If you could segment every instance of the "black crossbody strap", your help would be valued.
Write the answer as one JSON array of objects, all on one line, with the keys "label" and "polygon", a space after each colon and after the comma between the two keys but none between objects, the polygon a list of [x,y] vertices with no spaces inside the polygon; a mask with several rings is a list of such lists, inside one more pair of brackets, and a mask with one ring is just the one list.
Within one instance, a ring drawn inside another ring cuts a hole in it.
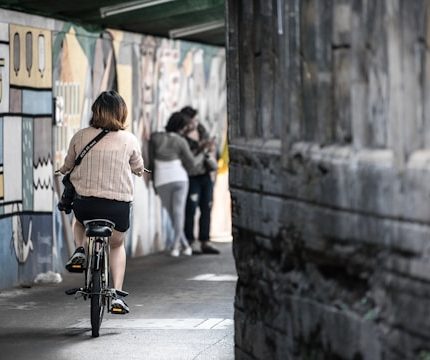
[{"label": "black crossbody strap", "polygon": [[[99,133],[99,134],[86,145],[78,156],[75,160],[74,167],[80,164],[82,160],[91,148],[96,145],[96,143],[100,141],[109,131],[110,130],[104,129]],[[73,169],[70,171],[71,172]]]}]

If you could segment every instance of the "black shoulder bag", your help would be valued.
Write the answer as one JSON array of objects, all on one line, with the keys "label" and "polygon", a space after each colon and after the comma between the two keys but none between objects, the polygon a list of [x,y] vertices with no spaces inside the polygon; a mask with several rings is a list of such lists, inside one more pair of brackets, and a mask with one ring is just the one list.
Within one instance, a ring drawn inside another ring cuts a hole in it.
[{"label": "black shoulder bag", "polygon": [[76,195],[76,191],[70,179],[70,175],[76,166],[80,164],[82,160],[89,150],[109,132],[109,130],[103,129],[99,134],[86,145],[76,159],[73,168],[63,177],[62,181],[64,188],[61,198],[57,206],[60,211],[64,211],[67,214],[71,213],[73,201]]}]

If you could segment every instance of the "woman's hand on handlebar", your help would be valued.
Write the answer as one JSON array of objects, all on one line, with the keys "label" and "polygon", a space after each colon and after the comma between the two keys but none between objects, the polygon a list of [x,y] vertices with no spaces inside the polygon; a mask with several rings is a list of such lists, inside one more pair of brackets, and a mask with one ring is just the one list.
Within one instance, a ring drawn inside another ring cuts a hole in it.
[{"label": "woman's hand on handlebar", "polygon": [[140,177],[144,175],[145,171],[147,173],[152,173],[152,171],[148,169],[144,168],[142,169],[144,170],[134,171],[133,172],[134,174]]}]

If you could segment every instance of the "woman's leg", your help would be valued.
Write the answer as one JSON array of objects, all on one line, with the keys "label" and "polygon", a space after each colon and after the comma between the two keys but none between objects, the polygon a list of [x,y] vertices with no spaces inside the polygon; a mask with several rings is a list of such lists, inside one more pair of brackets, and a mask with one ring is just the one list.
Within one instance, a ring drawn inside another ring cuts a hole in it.
[{"label": "woman's leg", "polygon": [[177,182],[173,195],[172,208],[172,214],[173,224],[175,232],[175,237],[180,244],[185,248],[189,247],[189,244],[184,233],[185,213],[185,207],[187,199],[189,183],[187,182]]},{"label": "woman's leg", "polygon": [[85,229],[84,227],[79,221],[74,218],[73,223],[73,229],[75,244],[77,248],[80,247],[84,247],[85,249],[86,243]]},{"label": "woman's leg", "polygon": [[174,231],[174,240],[173,249],[178,250],[181,244],[186,248],[190,246],[189,245],[184,234],[185,206],[188,190],[188,181],[182,181],[180,182],[174,182],[160,186],[157,190],[163,204],[169,214]]},{"label": "woman's leg", "polygon": [[208,242],[210,239],[210,232],[211,214],[213,198],[213,189],[214,185],[209,173],[200,177],[201,190],[199,202],[200,213],[199,226],[199,240],[202,242]]},{"label": "woman's leg", "polygon": [[77,271],[81,272],[84,268],[86,260],[85,252],[86,242],[85,229],[83,225],[75,217],[73,220],[73,231],[76,249],[75,250],[66,263],[65,266],[67,270],[72,272]]},{"label": "woman's leg", "polygon": [[184,229],[186,238],[190,244],[194,243],[195,239],[194,232],[195,221],[195,216],[199,200],[200,195],[200,191],[199,176],[189,176],[189,189],[186,202],[185,211],[185,224]]},{"label": "woman's leg", "polygon": [[165,184],[157,188],[157,192],[159,195],[163,206],[166,210],[170,218],[172,225],[174,229],[174,238],[172,246],[172,249],[178,249],[180,244],[177,237],[177,233],[175,228],[173,214],[173,196],[175,189],[175,182],[171,183]]},{"label": "woman's leg", "polygon": [[110,262],[112,277],[113,287],[118,290],[122,290],[123,285],[126,266],[126,253],[124,243],[126,233],[113,230],[113,233],[110,239]]}]

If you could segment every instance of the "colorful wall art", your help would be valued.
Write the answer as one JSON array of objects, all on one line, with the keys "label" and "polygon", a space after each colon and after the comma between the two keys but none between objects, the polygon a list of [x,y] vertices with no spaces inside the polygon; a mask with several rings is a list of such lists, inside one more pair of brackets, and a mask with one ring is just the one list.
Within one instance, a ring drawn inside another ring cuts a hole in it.
[{"label": "colorful wall art", "polygon": [[[39,18],[23,14],[15,24],[5,12],[0,14],[0,272],[0,288],[29,284],[38,273],[50,270],[63,273],[64,264],[74,247],[71,225],[74,217],[58,211],[56,205],[62,190],[61,179],[52,174],[62,164],[70,139],[77,130],[88,125],[91,115],[91,105],[101,91],[115,89],[124,97],[128,107],[128,130],[138,135],[144,157],[148,162],[147,145],[151,132],[163,128],[171,112],[178,110],[183,106],[190,105],[198,109],[201,121],[217,139],[220,152],[226,148],[226,94],[224,49],[203,45],[115,31],[91,32],[72,24],[58,21],[49,22],[49,28],[43,28]],[[139,256],[164,249],[170,233],[168,220],[149,181],[136,178],[131,230],[128,234],[127,249],[128,256]]]}]

